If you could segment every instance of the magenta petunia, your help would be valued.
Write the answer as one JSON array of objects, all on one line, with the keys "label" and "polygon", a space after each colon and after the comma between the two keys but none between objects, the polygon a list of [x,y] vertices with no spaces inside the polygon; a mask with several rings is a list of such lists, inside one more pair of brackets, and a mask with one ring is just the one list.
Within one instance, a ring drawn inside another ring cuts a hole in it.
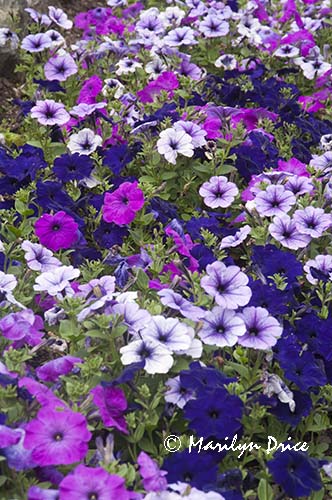
[{"label": "magenta petunia", "polygon": [[82,465],[78,465],[71,474],[69,474],[64,478],[60,484],[60,500],[80,500],[87,499],[110,500],[114,499],[119,500],[128,500],[132,497],[125,487],[125,479],[114,474],[110,474],[101,467],[93,468]]},{"label": "magenta petunia", "polygon": [[72,464],[81,460],[85,457],[88,451],[88,443],[93,435],[88,431],[86,418],[82,414],[66,409],[62,409],[58,411],[49,405],[39,410],[36,418],[28,423],[26,427],[26,434],[24,442],[24,447],[32,451],[32,458],[39,466],[62,465]]},{"label": "magenta petunia", "polygon": [[114,387],[103,387],[99,385],[90,391],[93,396],[93,402],[98,408],[104,425],[110,427],[114,427],[124,433],[128,434],[127,424],[123,415],[124,412],[127,408],[127,402],[124,394],[121,389]]},{"label": "magenta petunia", "polygon": [[40,243],[53,251],[70,248],[78,239],[78,225],[71,216],[67,215],[63,210],[52,215],[45,214],[35,222],[35,231]]},{"label": "magenta petunia", "polygon": [[62,375],[66,375],[71,372],[73,368],[76,363],[81,363],[84,361],[80,358],[75,357],[73,356],[68,355],[52,360],[46,363],[42,366],[36,369],[36,373],[39,379],[45,381],[49,382],[53,382],[57,381],[58,377]]},{"label": "magenta petunia", "polygon": [[103,208],[103,219],[107,222],[111,223],[112,222],[118,225],[128,224],[134,220],[137,211],[138,211],[144,206],[144,196],[142,190],[137,187],[138,182],[125,182],[117,189],[111,193],[106,193],[105,196]]}]

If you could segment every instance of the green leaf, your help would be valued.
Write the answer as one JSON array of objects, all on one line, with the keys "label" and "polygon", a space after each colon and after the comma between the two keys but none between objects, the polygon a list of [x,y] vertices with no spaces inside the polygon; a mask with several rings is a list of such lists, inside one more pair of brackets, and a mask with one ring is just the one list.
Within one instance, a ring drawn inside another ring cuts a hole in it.
[{"label": "green leaf", "polygon": [[149,279],[147,275],[142,269],[138,269],[136,280],[137,285],[140,290],[144,290],[148,289],[149,281]]},{"label": "green leaf", "polygon": [[258,499],[261,500],[273,500],[274,496],[273,495],[273,490],[271,486],[269,484],[266,479],[261,479],[258,486]]}]

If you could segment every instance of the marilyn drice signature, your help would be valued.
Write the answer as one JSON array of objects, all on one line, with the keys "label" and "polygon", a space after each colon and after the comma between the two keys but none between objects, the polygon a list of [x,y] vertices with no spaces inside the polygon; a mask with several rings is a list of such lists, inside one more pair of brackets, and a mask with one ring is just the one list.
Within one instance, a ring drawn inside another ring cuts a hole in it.
[{"label": "marilyn drice signature", "polygon": [[[262,449],[268,454],[274,451],[280,450],[282,452],[289,450],[307,452],[310,446],[305,442],[299,442],[297,443],[291,442],[292,437],[288,437],[288,442],[278,443],[274,436],[269,436],[268,435],[266,449],[256,443],[252,442],[246,443],[237,443],[238,436],[236,434],[229,443],[220,443],[216,441],[209,441],[204,443],[203,437],[195,438],[192,434],[190,437],[189,446],[188,448],[190,454],[193,449],[198,449],[198,452],[211,450],[219,452],[226,451],[239,451],[238,458],[239,458],[248,450],[250,451]],[[230,440],[226,436],[225,441]]]}]

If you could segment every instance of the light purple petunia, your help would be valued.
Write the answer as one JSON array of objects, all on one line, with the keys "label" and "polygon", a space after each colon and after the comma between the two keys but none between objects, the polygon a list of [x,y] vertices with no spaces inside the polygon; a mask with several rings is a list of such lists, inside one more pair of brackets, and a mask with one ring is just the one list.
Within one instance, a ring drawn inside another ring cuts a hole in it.
[{"label": "light purple petunia", "polygon": [[268,310],[261,307],[246,307],[238,316],[243,319],[246,329],[246,333],[238,339],[238,343],[243,346],[261,350],[267,350],[274,346],[281,335],[283,330],[276,318],[270,316]]},{"label": "light purple petunia", "polygon": [[67,15],[62,9],[54,7],[55,6],[49,6],[48,8],[49,12],[48,15],[51,21],[52,21],[59,26],[65,29],[71,29],[73,26],[73,22],[69,20]]},{"label": "light purple petunia", "polygon": [[312,160],[310,161],[309,166],[313,168],[318,172],[324,174],[328,173],[332,171],[332,151],[328,151],[321,155],[314,155],[312,156]]},{"label": "light purple petunia", "polygon": [[229,32],[229,25],[227,21],[225,21],[223,17],[216,15],[209,14],[204,17],[204,19],[200,22],[198,30],[207,38],[212,38],[224,36]]},{"label": "light purple petunia", "polygon": [[82,414],[66,409],[58,411],[49,405],[40,409],[36,417],[27,424],[24,444],[25,448],[32,451],[32,458],[38,465],[43,467],[53,465],[68,465],[80,461],[85,458],[88,451],[88,443],[93,435],[88,431],[86,418]]},{"label": "light purple petunia", "polygon": [[81,103],[73,107],[70,111],[71,114],[77,116],[81,118],[83,118],[90,115],[96,111],[96,110],[103,109],[106,107],[107,103],[105,102],[97,102],[99,103],[94,103],[90,104],[86,103]]},{"label": "light purple petunia", "polygon": [[217,347],[234,346],[237,342],[239,337],[245,334],[246,328],[243,319],[232,310],[225,309],[219,306],[215,306],[210,312],[208,312],[202,321],[202,327],[198,334],[204,344],[219,346]]},{"label": "light purple petunia", "polygon": [[300,209],[295,211],[293,215],[293,219],[295,223],[297,229],[300,233],[308,235],[313,238],[317,238],[321,236],[332,224],[332,219],[331,214],[325,213],[323,209],[309,206],[304,209]]},{"label": "light purple petunia", "polygon": [[184,388],[181,384],[180,376],[176,376],[178,377],[171,378],[166,381],[165,385],[167,389],[164,395],[166,402],[171,403],[177,406],[182,409],[189,400],[195,398],[194,392],[190,389]]},{"label": "light purple petunia", "polygon": [[160,470],[156,462],[149,457],[144,451],[141,451],[137,458],[137,463],[139,466],[139,473],[142,478],[143,487],[147,491],[152,491],[156,492],[163,491],[167,489],[168,485],[167,481],[165,477],[168,473],[168,471]]},{"label": "light purple petunia", "polygon": [[192,143],[194,148],[198,148],[203,146],[207,143],[205,137],[207,133],[206,131],[194,122],[181,120],[176,122],[175,122],[173,126],[175,130],[182,130],[191,137]]},{"label": "light purple petunia", "polygon": [[309,282],[315,285],[319,282],[319,278],[313,276],[312,272],[317,271],[324,276],[321,277],[329,278],[332,282],[332,255],[316,255],[315,259],[311,259],[307,261],[307,262],[304,266],[304,270],[306,273],[306,277]]},{"label": "light purple petunia", "polygon": [[50,271],[57,267],[61,266],[62,264],[55,256],[54,258],[52,251],[42,246],[42,245],[25,240],[21,245],[21,248],[24,250],[25,254],[24,256],[26,261],[29,268],[35,271],[45,272]]},{"label": "light purple petunia", "polygon": [[231,235],[223,238],[222,240],[219,248],[222,249],[234,247],[239,246],[247,237],[250,233],[251,232],[251,228],[249,225],[245,225],[236,232],[235,235]]},{"label": "light purple petunia", "polygon": [[44,33],[39,33],[37,34],[31,34],[27,36],[22,40],[21,47],[25,50],[29,52],[35,53],[36,52],[40,52],[48,48],[52,45],[52,41],[49,36]]},{"label": "light purple petunia", "polygon": [[206,313],[206,311],[194,305],[188,300],[184,298],[181,294],[175,292],[171,289],[166,288],[157,292],[161,299],[162,304],[173,309],[178,311],[185,317],[194,321],[198,321],[204,317]]},{"label": "light purple petunia", "polygon": [[132,335],[137,336],[140,331],[150,323],[151,317],[150,313],[145,310],[140,308],[136,302],[128,301],[124,303],[118,303],[112,307],[112,313],[122,315],[124,324],[128,327],[128,332]]},{"label": "light purple petunia", "polygon": [[247,285],[249,281],[248,277],[242,272],[238,266],[227,266],[222,262],[217,261],[206,266],[207,275],[201,279],[201,285],[206,292],[214,298],[217,304],[227,309],[236,309],[240,306],[245,306],[250,300],[252,293],[250,289]]},{"label": "light purple petunia", "polygon": [[195,39],[195,34],[194,30],[187,26],[176,28],[168,33],[163,40],[166,46],[177,47],[183,45],[187,45],[191,46],[198,43]]},{"label": "light purple petunia", "polygon": [[54,269],[54,270],[42,273],[36,278],[34,288],[35,291],[43,291],[47,292],[50,296],[56,296],[60,299],[63,298],[63,293],[70,295],[74,295],[74,290],[71,288],[70,281],[76,278],[80,275],[80,271],[72,266],[62,266]]},{"label": "light purple petunia", "polygon": [[311,239],[309,235],[300,233],[297,228],[294,220],[291,219],[288,215],[284,214],[282,217],[276,216],[273,221],[269,226],[269,232],[273,238],[277,240],[282,246],[295,250],[306,247],[309,243]]},{"label": "light purple petunia", "polygon": [[36,373],[39,379],[43,381],[50,382],[56,382],[59,376],[69,374],[73,368],[76,363],[81,363],[84,361],[80,358],[69,355],[67,355],[50,361],[41,366],[36,369]]},{"label": "light purple petunia", "polygon": [[261,191],[256,195],[255,200],[255,207],[259,215],[272,217],[273,216],[281,216],[289,211],[292,206],[296,203],[296,199],[294,195],[291,191],[287,191],[282,185],[269,185],[265,191]]},{"label": "light purple petunia", "polygon": [[285,184],[285,189],[292,192],[295,196],[298,196],[303,195],[307,193],[312,194],[314,190],[314,185],[313,185],[311,180],[304,176],[298,175],[292,175]]},{"label": "light purple petunia", "polygon": [[189,326],[184,323],[181,323],[177,318],[165,318],[161,315],[151,316],[151,322],[140,332],[143,339],[150,339],[167,348],[171,352],[179,353],[178,352],[187,350],[191,345],[191,338],[188,333]]},{"label": "light purple petunia", "polygon": [[37,101],[35,106],[31,110],[31,117],[37,119],[38,122],[43,125],[47,125],[51,126],[56,125],[63,125],[70,120],[70,115],[66,110],[64,104],[55,101],[50,99],[42,101]]},{"label": "light purple petunia", "polygon": [[213,208],[225,208],[230,206],[239,192],[237,186],[233,183],[228,181],[228,179],[224,176],[212,176],[209,181],[204,183],[199,190],[199,194],[204,198],[204,202],[208,207]]},{"label": "light purple petunia", "polygon": [[78,68],[73,58],[68,54],[63,55],[56,55],[50,58],[44,67],[45,78],[50,81],[56,80],[59,81],[65,81],[69,77],[77,73],[78,72]]}]

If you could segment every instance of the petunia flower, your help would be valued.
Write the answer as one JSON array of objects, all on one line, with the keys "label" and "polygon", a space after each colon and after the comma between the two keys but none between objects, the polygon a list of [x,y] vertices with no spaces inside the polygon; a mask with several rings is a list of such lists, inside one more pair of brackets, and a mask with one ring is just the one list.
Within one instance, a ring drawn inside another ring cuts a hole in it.
[{"label": "petunia flower", "polygon": [[245,306],[249,301],[252,294],[250,289],[247,285],[249,281],[248,277],[236,266],[227,266],[222,262],[217,261],[206,266],[207,275],[201,279],[201,285],[204,290],[215,299],[216,303],[226,309],[236,309],[240,306]]},{"label": "petunia flower", "polygon": [[128,434],[127,424],[123,414],[127,408],[127,401],[124,393],[120,388],[112,387],[104,387],[99,385],[90,391],[93,397],[93,402],[98,408],[104,425],[108,427],[113,427],[126,434]]},{"label": "petunia flower", "polygon": [[61,500],[81,500],[85,499],[96,500],[109,500],[113,499],[120,500],[129,500],[134,497],[125,489],[125,479],[117,475],[108,473],[105,469],[100,467],[94,468],[80,464],[69,474],[62,480],[59,486],[60,490],[60,496]]},{"label": "petunia flower", "polygon": [[160,470],[156,462],[149,457],[144,451],[141,451],[137,458],[137,463],[139,466],[139,474],[141,475],[142,479],[143,486],[146,491],[162,491],[166,490],[168,485],[165,477],[163,476],[167,475],[167,471]]},{"label": "petunia flower", "polygon": [[50,361],[41,366],[36,369],[36,373],[39,379],[43,381],[50,382],[56,382],[59,376],[69,374],[77,363],[81,363],[84,361],[80,358],[69,355],[67,355]]},{"label": "petunia flower", "polygon": [[45,214],[35,222],[35,232],[41,244],[54,251],[70,248],[78,241],[78,225],[71,216],[67,215],[64,211],[59,211],[53,215],[49,214]]},{"label": "petunia flower", "polygon": [[209,181],[204,183],[199,190],[199,194],[204,198],[204,203],[211,208],[215,209],[220,207],[223,208],[230,206],[239,192],[237,186],[233,183],[228,181],[228,179],[224,176],[212,176]]},{"label": "petunia flower", "polygon": [[49,59],[49,61],[45,64],[44,69],[46,79],[50,81],[56,80],[59,81],[66,81],[68,77],[73,75],[78,72],[78,68],[73,58],[69,54],[59,55],[57,54]]},{"label": "petunia flower", "polygon": [[42,101],[37,101],[35,106],[31,108],[31,117],[37,119],[38,122],[43,125],[47,125],[51,126],[56,125],[62,125],[66,123],[70,120],[70,115],[66,110],[64,104],[60,103],[50,99]]},{"label": "petunia flower", "polygon": [[274,217],[273,222],[269,226],[269,232],[273,238],[279,242],[283,246],[290,249],[295,250],[306,247],[309,243],[311,239],[309,235],[301,233],[297,229],[295,221],[285,214],[280,217],[278,216]]},{"label": "petunia flower", "polygon": [[160,133],[159,139],[157,142],[157,147],[159,154],[163,155],[168,162],[175,165],[177,156],[180,154],[187,157],[192,157],[194,153],[194,148],[191,136],[182,130],[177,130],[174,128],[168,128]]},{"label": "petunia flower", "polygon": [[26,432],[24,443],[25,448],[32,451],[32,459],[39,465],[43,467],[51,465],[66,465],[74,463],[84,459],[88,451],[88,443],[93,435],[88,431],[86,418],[81,414],[65,408],[58,412],[50,405],[39,410],[35,419],[31,420],[25,428]]},{"label": "petunia flower", "polygon": [[216,306],[206,314],[202,321],[202,328],[199,330],[198,335],[200,337],[204,344],[219,346],[217,347],[234,346],[237,342],[239,337],[243,336],[247,330],[243,319],[232,310],[224,309],[220,306]]},{"label": "petunia flower", "polygon": [[102,137],[96,134],[92,130],[88,128],[84,128],[77,133],[71,135],[69,139],[68,148],[71,153],[77,153],[81,155],[88,155],[95,151],[102,143]]},{"label": "petunia flower", "polygon": [[277,339],[281,336],[283,330],[277,319],[269,315],[269,311],[261,307],[247,307],[238,315],[244,322],[246,330],[244,335],[240,336],[237,343],[246,347],[250,347],[256,349],[268,350],[277,343]]},{"label": "petunia flower", "polygon": [[129,224],[134,220],[137,211],[138,211],[144,206],[144,196],[142,190],[137,187],[138,183],[125,182],[120,185],[120,187],[111,193],[106,192],[104,200],[103,211],[103,218],[106,222],[121,225]]}]

